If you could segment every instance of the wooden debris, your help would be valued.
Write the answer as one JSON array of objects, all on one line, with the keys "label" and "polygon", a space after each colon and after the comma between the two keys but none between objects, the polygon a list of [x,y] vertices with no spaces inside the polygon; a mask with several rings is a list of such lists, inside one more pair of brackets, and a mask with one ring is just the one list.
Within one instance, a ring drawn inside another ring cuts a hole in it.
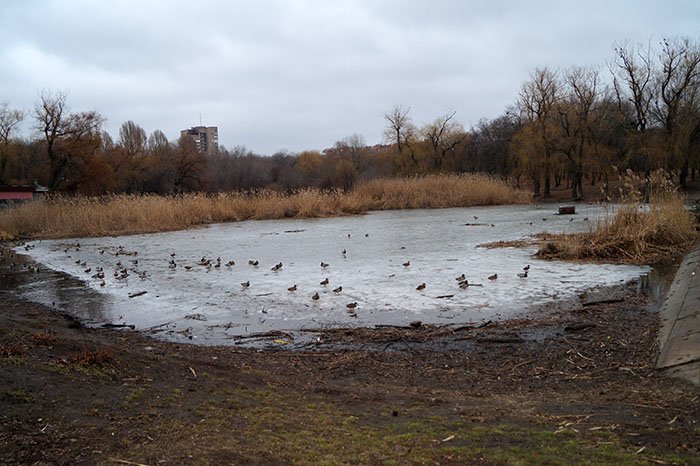
[{"label": "wooden debris", "polygon": [[101,325],[102,328],[129,328],[133,330],[135,329],[135,325],[131,324],[122,324],[106,323]]},{"label": "wooden debris", "polygon": [[591,322],[577,322],[579,323],[574,323],[567,325],[564,327],[564,331],[569,332],[575,332],[589,328],[594,327],[596,327],[596,324]]},{"label": "wooden debris", "polygon": [[591,301],[586,302],[582,303],[582,306],[585,307],[602,304],[611,304],[624,302],[624,298],[613,298],[611,299],[607,299]]}]

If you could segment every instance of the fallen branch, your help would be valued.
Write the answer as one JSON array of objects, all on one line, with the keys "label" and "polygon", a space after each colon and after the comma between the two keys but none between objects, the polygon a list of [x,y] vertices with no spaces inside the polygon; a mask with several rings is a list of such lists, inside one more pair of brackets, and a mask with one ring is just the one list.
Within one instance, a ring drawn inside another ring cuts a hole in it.
[{"label": "fallen branch", "polygon": [[610,299],[598,300],[593,301],[589,301],[582,303],[582,306],[585,307],[602,304],[608,304],[619,303],[624,302],[624,298],[614,298]]},{"label": "fallen branch", "polygon": [[470,325],[460,326],[453,329],[451,329],[455,332],[465,330],[479,329],[490,325],[494,322],[492,320],[488,320],[488,321],[482,323],[478,325]]},{"label": "fallen branch", "polygon": [[487,343],[503,344],[518,343],[523,343],[526,341],[521,337],[517,336],[509,337],[486,336],[484,337],[479,337],[475,340],[478,342]]},{"label": "fallen branch", "polygon": [[580,323],[575,323],[568,325],[564,327],[564,331],[569,332],[575,332],[589,328],[598,326],[594,323],[590,322],[578,322]]},{"label": "fallen branch", "polygon": [[109,460],[121,464],[123,464],[135,466],[149,466],[149,465],[141,463],[132,462],[127,460],[125,460],[109,457]]},{"label": "fallen branch", "polygon": [[135,325],[131,324],[120,324],[106,323],[101,325],[102,328],[126,328],[135,329]]}]

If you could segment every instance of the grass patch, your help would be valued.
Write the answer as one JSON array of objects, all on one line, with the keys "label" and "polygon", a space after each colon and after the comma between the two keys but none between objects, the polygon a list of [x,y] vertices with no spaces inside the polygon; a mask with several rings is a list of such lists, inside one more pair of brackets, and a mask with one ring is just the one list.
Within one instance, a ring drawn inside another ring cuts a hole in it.
[{"label": "grass patch", "polygon": [[145,388],[135,388],[130,391],[125,398],[124,403],[126,405],[136,403],[142,400],[145,394]]},{"label": "grass patch", "polygon": [[118,195],[97,198],[56,196],[45,200],[26,203],[0,211],[0,238],[47,238],[122,235],[186,229],[203,224],[260,219],[303,218],[354,215],[373,210],[459,207],[481,205],[527,203],[532,198],[528,192],[511,187],[499,179],[483,175],[437,175],[404,179],[382,179],[361,183],[349,193],[303,190],[289,195],[272,191],[261,191],[253,193],[224,193],[209,195],[199,193],[173,196],[144,195],[140,196]]},{"label": "grass patch", "polygon": [[9,400],[13,402],[28,403],[34,400],[34,396],[25,390],[23,389],[11,389],[4,392],[2,396],[5,399]]},{"label": "grass patch", "polygon": [[[290,393],[271,390],[256,392],[242,390],[230,396],[235,402],[230,405],[205,401],[194,411],[198,418],[191,420],[168,418],[149,428],[148,435],[170,445],[168,437],[182,438],[184,432],[198,448],[197,463],[208,464],[258,462],[284,464],[397,464],[636,464],[641,458],[634,453],[638,449],[613,432],[595,433],[556,432],[556,425],[475,424],[469,421],[434,416],[429,407],[413,408],[401,407],[401,414],[393,417],[390,413],[362,414],[349,412],[331,403],[307,399]],[[151,459],[162,457],[153,445],[130,445],[129,457]],[[192,447],[187,441],[172,445],[168,452],[170,459],[186,456]],[[679,459],[656,455],[646,450],[645,455],[662,461]]]}]

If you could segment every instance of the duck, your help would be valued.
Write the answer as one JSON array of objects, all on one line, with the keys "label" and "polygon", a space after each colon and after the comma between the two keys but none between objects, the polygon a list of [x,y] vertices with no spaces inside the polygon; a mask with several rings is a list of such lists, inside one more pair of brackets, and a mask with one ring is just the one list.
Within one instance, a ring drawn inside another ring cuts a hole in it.
[{"label": "duck", "polygon": [[241,283],[241,286],[244,288],[248,288],[250,286],[250,282],[248,281]]},{"label": "duck", "polygon": [[320,299],[320,296],[318,292],[316,292],[316,294],[315,292],[313,296],[312,294],[312,300],[317,301]]},{"label": "duck", "polygon": [[493,274],[488,277],[488,279],[494,281],[492,280],[497,280],[498,276],[497,274]]},{"label": "duck", "polygon": [[327,286],[329,284],[329,280],[330,279],[326,278],[320,282],[320,285],[325,286]]},{"label": "duck", "polygon": [[286,289],[290,292],[295,292],[297,290],[297,286],[295,283],[294,285]]},{"label": "duck", "polygon": [[260,265],[258,260],[250,260],[248,261],[249,265],[256,266]]},{"label": "duck", "polygon": [[226,267],[230,267],[235,265],[235,262],[233,260],[229,260],[225,265]]},{"label": "duck", "polygon": [[342,292],[343,289],[342,286],[340,286],[334,289],[333,290],[334,293],[338,293]]},{"label": "duck", "polygon": [[528,273],[526,270],[525,272],[519,273],[516,275],[520,278],[527,278],[528,274]]},{"label": "duck", "polygon": [[329,266],[329,264],[322,261],[321,260],[320,266],[323,268],[325,268]]},{"label": "duck", "polygon": [[358,303],[356,302],[352,302],[350,303],[349,303],[345,306],[349,309],[355,309],[357,307]]},{"label": "duck", "polygon": [[523,267],[523,271],[527,272],[528,271],[530,270],[530,266],[529,264]]},{"label": "duck", "polygon": [[465,280],[459,283],[459,287],[462,289],[467,289],[469,286],[469,284],[467,280]]},{"label": "duck", "polygon": [[454,279],[459,282],[466,280],[465,274],[463,272],[462,274]]},{"label": "duck", "polygon": [[410,265],[410,261],[407,261],[402,264],[405,267],[409,267]]},{"label": "duck", "polygon": [[419,285],[416,288],[416,290],[420,291],[425,289],[426,287],[426,283],[423,283]]}]

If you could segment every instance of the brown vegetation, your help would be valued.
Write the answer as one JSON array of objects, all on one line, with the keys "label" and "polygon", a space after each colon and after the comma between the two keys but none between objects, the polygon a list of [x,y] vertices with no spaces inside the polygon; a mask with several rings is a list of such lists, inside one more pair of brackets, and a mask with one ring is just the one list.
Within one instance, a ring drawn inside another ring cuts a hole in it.
[{"label": "brown vegetation", "polygon": [[585,233],[554,235],[544,236],[545,242],[537,254],[540,258],[570,260],[594,260],[641,264],[652,264],[686,251],[698,238],[694,216],[684,207],[684,198],[675,192],[653,196],[647,207],[633,203],[622,206],[609,220],[601,221],[592,231]]},{"label": "brown vegetation", "polygon": [[502,181],[483,175],[446,175],[404,179],[373,180],[362,184],[347,194],[337,191],[304,190],[288,195],[273,191],[263,191],[252,193],[223,193],[212,195],[197,193],[172,196],[139,195],[115,195],[96,198],[78,197],[56,197],[41,201],[24,204],[0,212],[0,237],[31,237],[44,238],[119,235],[184,229],[203,224],[258,219],[325,217],[357,214],[372,210],[459,207],[479,205],[525,203],[531,198],[527,192],[510,187]]}]

